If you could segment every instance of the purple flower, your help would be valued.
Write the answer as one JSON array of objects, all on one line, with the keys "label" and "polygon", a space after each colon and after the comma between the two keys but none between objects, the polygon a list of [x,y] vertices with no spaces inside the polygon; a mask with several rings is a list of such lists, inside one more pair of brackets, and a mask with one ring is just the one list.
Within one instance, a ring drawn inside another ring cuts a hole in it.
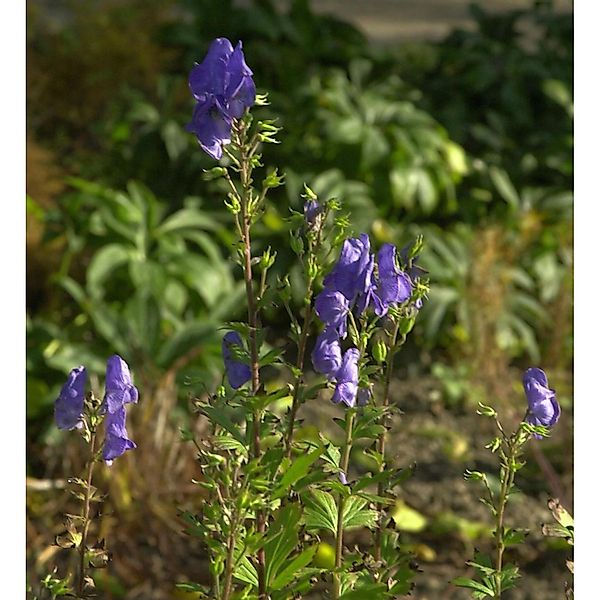
[{"label": "purple flower", "polygon": [[108,359],[107,364],[105,387],[104,408],[110,413],[114,413],[121,409],[126,403],[136,403],[138,400],[138,390],[133,384],[129,368],[126,362],[119,356],[115,354]]},{"label": "purple flower", "polygon": [[378,253],[377,259],[378,263],[378,280],[374,295],[374,308],[377,315],[382,316],[387,313],[388,307],[404,302],[409,299],[412,291],[412,284],[409,276],[398,268],[396,261],[396,247],[388,243],[382,246]]},{"label": "purple flower", "polygon": [[320,373],[327,375],[329,379],[333,379],[338,371],[342,363],[341,349],[339,343],[338,334],[334,327],[327,327],[318,337],[312,353],[312,360],[315,370]]},{"label": "purple flower", "polygon": [[213,41],[203,62],[194,66],[189,77],[189,86],[193,95],[197,102],[191,122],[187,126],[187,130],[195,134],[202,149],[216,160],[221,159],[223,146],[231,142],[231,130],[233,119],[240,118],[246,109],[254,104],[256,92],[251,71],[245,62],[241,41],[233,48],[229,40],[225,38],[218,38]]},{"label": "purple flower", "polygon": [[325,288],[341,292],[347,299],[352,304],[359,294],[366,294],[370,288],[373,263],[370,253],[370,242],[367,234],[363,233],[357,238],[347,239],[344,243],[338,261],[331,272],[324,279]]},{"label": "purple flower", "polygon": [[[560,407],[556,399],[556,395],[554,390],[548,388],[548,382],[544,371],[538,368],[530,368],[523,374],[523,384],[528,404],[528,411],[525,420],[532,425],[543,425],[547,427],[551,427],[555,425],[560,415]],[[535,435],[538,439],[542,436]]]},{"label": "purple flower", "polygon": [[235,359],[231,350],[231,346],[236,346],[243,347],[243,342],[240,334],[234,331],[230,331],[224,337],[222,343],[222,353],[227,377],[230,384],[233,389],[238,389],[251,379],[251,371],[250,366]]},{"label": "purple flower", "polygon": [[55,402],[55,420],[58,428],[71,430],[82,426],[82,417],[84,409],[85,387],[87,379],[87,373],[84,366],[80,366],[71,370],[68,377],[67,381],[63,386],[58,397]]},{"label": "purple flower", "polygon": [[341,365],[335,376],[337,384],[332,399],[334,403],[344,402],[349,407],[354,407],[358,389],[358,360],[360,355],[358,348],[350,348],[344,354]]},{"label": "purple flower", "polygon": [[347,315],[349,311],[349,303],[346,297],[340,292],[326,288],[315,298],[315,311],[323,323],[328,327],[334,327],[342,338],[345,338],[347,329]]},{"label": "purple flower", "polygon": [[304,215],[306,222],[309,226],[314,226],[316,223],[322,212],[322,208],[319,203],[315,200],[307,200],[304,204]]},{"label": "purple flower", "polygon": [[105,420],[105,439],[103,449],[103,458],[109,467],[115,458],[119,457],[126,451],[130,449],[136,448],[136,444],[129,439],[125,425],[126,411],[124,404],[119,409],[114,412],[107,412]]}]

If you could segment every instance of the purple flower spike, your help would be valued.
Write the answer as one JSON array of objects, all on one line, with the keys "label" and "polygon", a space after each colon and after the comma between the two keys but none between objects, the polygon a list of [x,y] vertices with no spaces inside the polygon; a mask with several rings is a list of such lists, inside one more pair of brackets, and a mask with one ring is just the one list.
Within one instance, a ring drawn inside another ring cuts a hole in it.
[{"label": "purple flower spike", "polygon": [[354,407],[356,403],[356,398],[358,390],[358,360],[360,355],[358,348],[350,348],[345,353],[343,357],[341,366],[336,375],[337,384],[332,399],[334,403],[344,402],[349,407]]},{"label": "purple flower spike", "polygon": [[[551,427],[555,425],[560,415],[560,407],[556,399],[556,395],[554,390],[548,388],[548,382],[544,371],[538,368],[530,368],[523,374],[523,384],[529,407],[526,415],[525,420],[532,425],[543,425],[547,427]],[[535,435],[539,440],[541,436]]]},{"label": "purple flower spike", "polygon": [[130,449],[136,448],[136,444],[132,441],[128,439],[127,431],[125,426],[126,410],[124,404],[114,413],[108,412],[105,421],[105,439],[103,449],[103,458],[109,467],[115,458],[119,457],[126,451]]},{"label": "purple flower spike", "polygon": [[342,363],[341,350],[337,333],[334,327],[328,327],[319,335],[312,353],[312,360],[315,370],[320,373],[327,375],[329,379],[333,379],[336,375]]},{"label": "purple flower spike", "polygon": [[85,387],[87,379],[87,373],[84,366],[80,366],[71,370],[68,377],[67,381],[63,386],[58,397],[55,402],[55,420],[58,428],[70,430],[81,427],[82,423],[82,417],[84,409]]},{"label": "purple flower spike", "polygon": [[256,93],[255,85],[252,78],[253,73],[246,64],[240,41],[234,49],[227,38],[218,38],[213,41],[203,62],[194,66],[189,77],[189,87],[197,103],[195,107],[191,123],[186,126],[187,130],[195,134],[202,149],[216,160],[221,158],[224,145],[230,144],[233,119],[240,118],[246,109],[254,104]]},{"label": "purple flower spike", "polygon": [[126,362],[118,355],[112,355],[107,362],[105,389],[104,408],[110,413],[114,413],[121,409],[126,403],[136,403],[138,400],[138,390],[133,384],[129,368]]},{"label": "purple flower spike", "polygon": [[230,384],[233,389],[238,389],[251,379],[251,369],[248,365],[239,361],[234,358],[231,349],[232,345],[243,347],[243,342],[239,332],[231,331],[224,336],[222,344],[222,353],[227,377]]}]

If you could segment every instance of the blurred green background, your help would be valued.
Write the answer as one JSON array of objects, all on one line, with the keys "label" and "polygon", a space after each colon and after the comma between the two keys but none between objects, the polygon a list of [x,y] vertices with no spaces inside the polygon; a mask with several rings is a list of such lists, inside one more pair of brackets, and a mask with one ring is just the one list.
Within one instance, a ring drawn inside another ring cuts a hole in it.
[{"label": "blurred green background", "polygon": [[[242,42],[260,92],[269,92],[270,105],[256,110],[261,117],[278,119],[281,145],[264,147],[264,163],[286,173],[286,185],[272,192],[264,220],[255,229],[256,252],[269,245],[279,252],[273,276],[289,273],[300,305],[301,278],[288,246],[288,206],[301,209],[300,192],[305,181],[323,198],[339,197],[356,233],[367,231],[375,242],[403,244],[418,233],[425,237],[422,265],[430,272],[431,292],[397,369],[402,388],[437,424],[414,433],[439,442],[441,459],[456,467],[457,478],[473,456],[478,420],[462,431],[456,420],[473,413],[478,399],[493,402],[516,420],[523,411],[520,373],[532,364],[544,367],[565,411],[560,429],[533,457],[531,497],[540,500],[546,480],[568,507],[572,500],[572,390],[573,26],[568,4],[493,2],[494,13],[482,1],[445,25],[437,2],[419,2],[419,9],[381,0],[366,13],[359,3],[183,0],[67,0],[49,3],[30,0],[27,9],[27,345],[28,570],[31,583],[64,558],[51,542],[61,526],[59,514],[70,506],[62,481],[83,466],[77,442],[53,428],[53,403],[69,369],[84,363],[101,383],[107,357],[117,351],[131,364],[143,400],[131,413],[133,437],[141,448],[102,476],[112,498],[101,525],[118,559],[100,580],[106,598],[171,598],[173,582],[202,576],[203,551],[181,535],[176,508],[195,500],[193,451],[179,442],[179,427],[197,427],[189,412],[189,399],[220,381],[220,327],[228,320],[244,318],[242,280],[231,258],[234,234],[223,206],[223,183],[203,180],[203,170],[215,165],[184,129],[193,107],[186,76],[216,36]],[[285,344],[288,322],[285,311],[272,308],[264,318],[270,343]],[[436,533],[435,527],[410,533],[406,543],[435,550],[437,535],[458,535],[456,527]],[[387,27],[378,32],[372,16],[381,15]]]}]

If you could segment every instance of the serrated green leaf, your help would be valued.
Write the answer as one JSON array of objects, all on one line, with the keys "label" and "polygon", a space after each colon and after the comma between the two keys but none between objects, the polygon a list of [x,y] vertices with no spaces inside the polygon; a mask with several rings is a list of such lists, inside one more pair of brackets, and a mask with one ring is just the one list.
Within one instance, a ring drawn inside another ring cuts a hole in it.
[{"label": "serrated green leaf", "polygon": [[329,531],[335,535],[337,528],[337,508],[336,503],[332,495],[325,491],[314,489],[311,493],[310,497],[306,497],[306,507],[304,513],[304,521],[308,530],[324,529]]}]

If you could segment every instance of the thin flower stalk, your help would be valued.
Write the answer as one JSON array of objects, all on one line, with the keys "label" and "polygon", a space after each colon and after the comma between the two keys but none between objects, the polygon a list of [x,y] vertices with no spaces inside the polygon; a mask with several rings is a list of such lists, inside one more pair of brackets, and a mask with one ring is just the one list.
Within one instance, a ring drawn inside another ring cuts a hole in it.
[{"label": "thin flower stalk", "polygon": [[[333,598],[336,600],[340,597],[340,575],[339,570],[341,569],[343,556],[343,536],[344,532],[343,521],[345,498],[341,493],[338,502],[337,526],[336,539],[335,564],[335,571],[333,577]],[[354,410],[351,409],[346,412],[346,435],[340,466],[343,473],[347,475],[350,455],[353,443],[352,439],[354,420],[355,415]]]},{"label": "thin flower stalk", "polygon": [[94,467],[96,460],[95,451],[96,453],[96,431],[94,426],[90,432],[90,450],[87,468],[87,473],[85,483],[85,492],[81,517],[83,526],[79,548],[79,567],[77,591],[79,597],[83,597],[84,593],[87,567],[86,562],[87,537],[91,520],[90,517],[90,507],[92,483]]}]

